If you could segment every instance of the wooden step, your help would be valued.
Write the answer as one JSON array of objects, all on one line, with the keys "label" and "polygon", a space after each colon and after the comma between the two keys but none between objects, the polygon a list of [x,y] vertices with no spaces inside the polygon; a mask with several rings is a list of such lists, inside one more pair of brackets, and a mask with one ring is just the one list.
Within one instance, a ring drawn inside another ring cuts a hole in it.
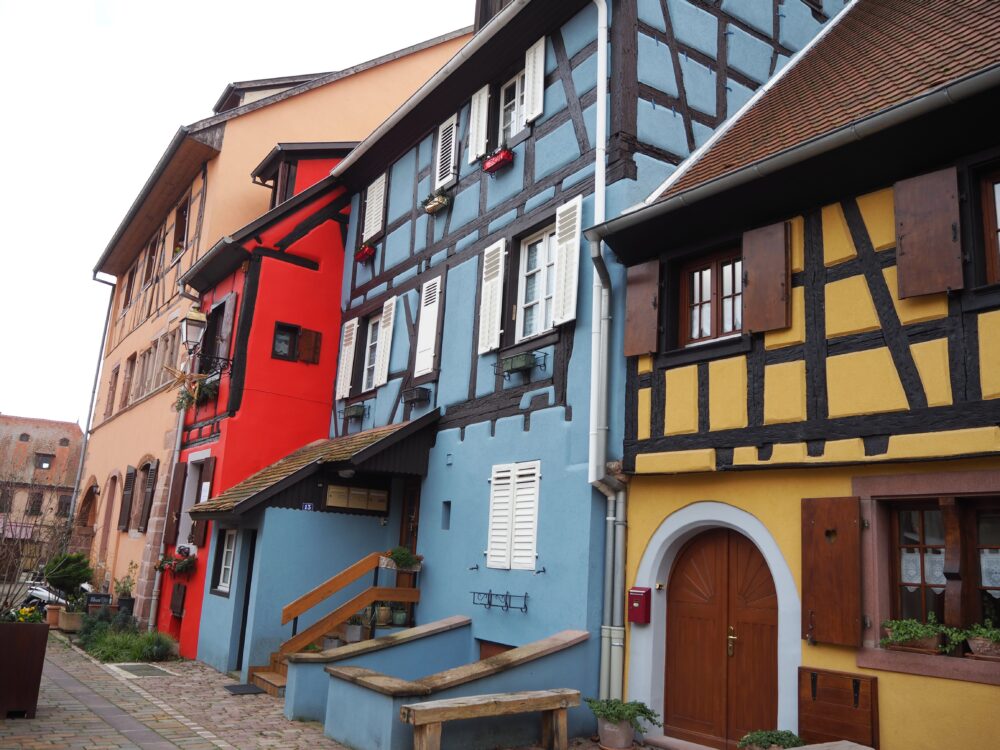
[{"label": "wooden step", "polygon": [[251,684],[255,685],[274,697],[283,697],[287,680],[286,676],[276,672],[266,671],[260,671],[254,673],[251,679]]}]

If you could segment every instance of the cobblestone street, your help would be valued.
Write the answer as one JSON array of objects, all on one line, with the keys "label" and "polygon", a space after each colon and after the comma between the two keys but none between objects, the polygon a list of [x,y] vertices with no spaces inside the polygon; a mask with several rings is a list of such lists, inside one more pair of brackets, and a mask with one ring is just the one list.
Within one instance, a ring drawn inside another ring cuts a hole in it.
[{"label": "cobblestone street", "polygon": [[[275,750],[345,750],[343,746],[325,737],[319,723],[288,721],[283,715],[281,701],[265,694],[233,696],[222,687],[234,680],[196,661],[166,662],[156,666],[168,671],[168,675],[135,677],[116,667],[101,664],[54,634],[49,640],[36,719],[0,719],[0,750],[168,750],[172,748],[195,750],[268,748]],[[598,746],[588,740],[572,740],[572,750],[594,750]]]}]

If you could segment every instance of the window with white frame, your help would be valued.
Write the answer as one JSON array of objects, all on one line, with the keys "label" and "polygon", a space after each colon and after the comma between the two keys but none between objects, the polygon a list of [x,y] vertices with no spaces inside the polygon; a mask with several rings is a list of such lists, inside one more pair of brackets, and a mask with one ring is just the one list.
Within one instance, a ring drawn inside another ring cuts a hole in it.
[{"label": "window with white frame", "polygon": [[511,79],[500,87],[499,124],[498,130],[500,143],[506,143],[526,126],[525,93],[525,73],[522,69]]},{"label": "window with white frame", "polygon": [[216,580],[214,589],[223,593],[228,593],[231,588],[234,564],[237,530],[233,529],[222,530],[220,542],[221,542],[217,560]]},{"label": "window with white frame", "polygon": [[345,322],[342,331],[335,397],[339,400],[361,393],[365,393],[387,383],[391,349],[395,309],[397,297],[393,296],[385,300],[380,310],[365,318],[354,318]]},{"label": "window with white frame", "polygon": [[553,298],[555,283],[556,252],[555,247],[555,229],[553,225],[521,241],[516,316],[516,340],[521,341],[553,328]]},{"label": "window with white frame", "polygon": [[364,353],[362,383],[362,391],[367,391],[375,388],[375,378],[379,337],[379,331],[381,323],[381,315],[375,315],[368,319],[366,326],[366,335]]},{"label": "window with white frame", "polygon": [[540,460],[515,463],[493,465],[490,483],[489,523],[486,555],[488,568],[516,570],[536,570],[537,531],[540,481],[541,477]]}]

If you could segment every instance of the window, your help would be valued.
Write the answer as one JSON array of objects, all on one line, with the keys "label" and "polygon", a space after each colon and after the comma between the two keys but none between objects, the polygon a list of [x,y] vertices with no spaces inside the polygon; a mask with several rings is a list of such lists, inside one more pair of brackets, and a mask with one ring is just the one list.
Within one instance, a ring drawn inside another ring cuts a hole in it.
[{"label": "window", "polygon": [[553,327],[553,295],[555,283],[555,266],[556,262],[555,241],[555,230],[554,225],[522,241],[520,249],[516,318],[516,340],[520,341],[548,330]]},{"label": "window", "polygon": [[58,501],[57,516],[62,517],[68,517],[70,513],[71,501],[71,496],[67,495],[59,495]]},{"label": "window", "polygon": [[897,509],[893,514],[896,533],[895,573],[896,577],[894,615],[901,619],[911,618],[926,622],[929,613],[934,613],[939,623],[944,620],[944,595],[945,589],[944,564],[945,542],[941,511],[935,507]]},{"label": "window", "polygon": [[342,332],[336,388],[336,399],[345,399],[353,393],[364,393],[387,383],[396,301],[396,297],[391,297],[384,302],[381,311],[364,319],[355,318],[345,323]]},{"label": "window", "polygon": [[132,384],[136,362],[136,355],[132,354],[126,361],[125,366],[125,372],[122,387],[122,393],[121,397],[120,408],[126,407],[129,403],[130,391]]},{"label": "window", "polygon": [[727,253],[713,258],[697,260],[681,268],[680,279],[681,286],[680,337],[683,345],[696,344],[711,340],[737,335],[743,331],[743,274],[741,257],[733,253]]},{"label": "window", "polygon": [[30,439],[30,435],[27,433],[21,433],[19,437],[19,441],[22,442],[28,442]]},{"label": "window", "polygon": [[982,177],[980,181],[985,259],[984,263],[986,282],[990,284],[1000,283],[1000,225],[997,220],[1000,215],[1000,169],[995,169]]},{"label": "window", "polygon": [[10,513],[12,510],[12,496],[8,490],[0,490],[0,513]]},{"label": "window", "polygon": [[213,591],[228,595],[232,582],[237,531],[233,529],[220,530],[215,565]]},{"label": "window", "polygon": [[43,497],[41,493],[31,493],[29,497],[29,502],[27,510],[27,515],[37,516],[42,514]]},{"label": "window", "polygon": [[58,443],[60,447],[68,447],[70,444],[70,440],[67,438],[61,438]]},{"label": "window", "polygon": [[272,358],[294,361],[297,356],[297,343],[300,327],[282,323],[276,323],[275,326],[272,348]]},{"label": "window", "polygon": [[146,248],[146,258],[142,284],[144,288],[151,283],[155,269],[158,252],[159,240],[158,231],[149,241]]},{"label": "window", "polygon": [[486,555],[488,568],[535,570],[540,473],[540,461],[493,465],[490,485],[489,524]]},{"label": "window", "polygon": [[522,70],[500,88],[499,107],[499,143],[506,143],[510,141],[512,136],[520,132],[526,125],[525,94],[525,72]]},{"label": "window", "polygon": [[990,619],[995,625],[1000,623],[1000,508],[980,512],[977,521],[977,558],[979,570],[978,598],[981,620]]},{"label": "window", "polygon": [[363,362],[362,391],[367,391],[373,389],[375,385],[375,375],[377,360],[379,331],[381,323],[381,315],[375,315],[368,320],[366,324],[367,329],[365,346],[363,350]]},{"label": "window", "polygon": [[188,237],[188,221],[190,194],[180,202],[175,211],[173,240],[172,259],[176,259],[187,249]]},{"label": "window", "polygon": [[131,304],[134,291],[135,281],[137,271],[137,267],[135,264],[129,271],[127,276],[126,283],[123,289],[122,298],[121,314],[123,314],[127,311]]},{"label": "window", "polygon": [[36,469],[40,469],[47,470],[51,468],[54,461],[55,456],[51,454],[40,453],[36,453],[34,463]]},{"label": "window", "polygon": [[385,198],[387,175],[382,173],[366,190],[364,200],[362,233],[361,238],[362,243],[366,243],[376,238],[383,230],[385,210]]}]

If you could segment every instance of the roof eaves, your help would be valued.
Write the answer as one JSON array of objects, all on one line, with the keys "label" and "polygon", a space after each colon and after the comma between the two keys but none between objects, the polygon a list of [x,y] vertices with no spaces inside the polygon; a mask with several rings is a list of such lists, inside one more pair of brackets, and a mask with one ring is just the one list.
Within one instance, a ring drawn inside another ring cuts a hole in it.
[{"label": "roof eaves", "polygon": [[294,86],[330,74],[328,72],[297,75],[279,77],[230,82],[226,86],[213,107],[213,112],[218,113],[231,94],[238,90],[251,90],[289,84]]}]

